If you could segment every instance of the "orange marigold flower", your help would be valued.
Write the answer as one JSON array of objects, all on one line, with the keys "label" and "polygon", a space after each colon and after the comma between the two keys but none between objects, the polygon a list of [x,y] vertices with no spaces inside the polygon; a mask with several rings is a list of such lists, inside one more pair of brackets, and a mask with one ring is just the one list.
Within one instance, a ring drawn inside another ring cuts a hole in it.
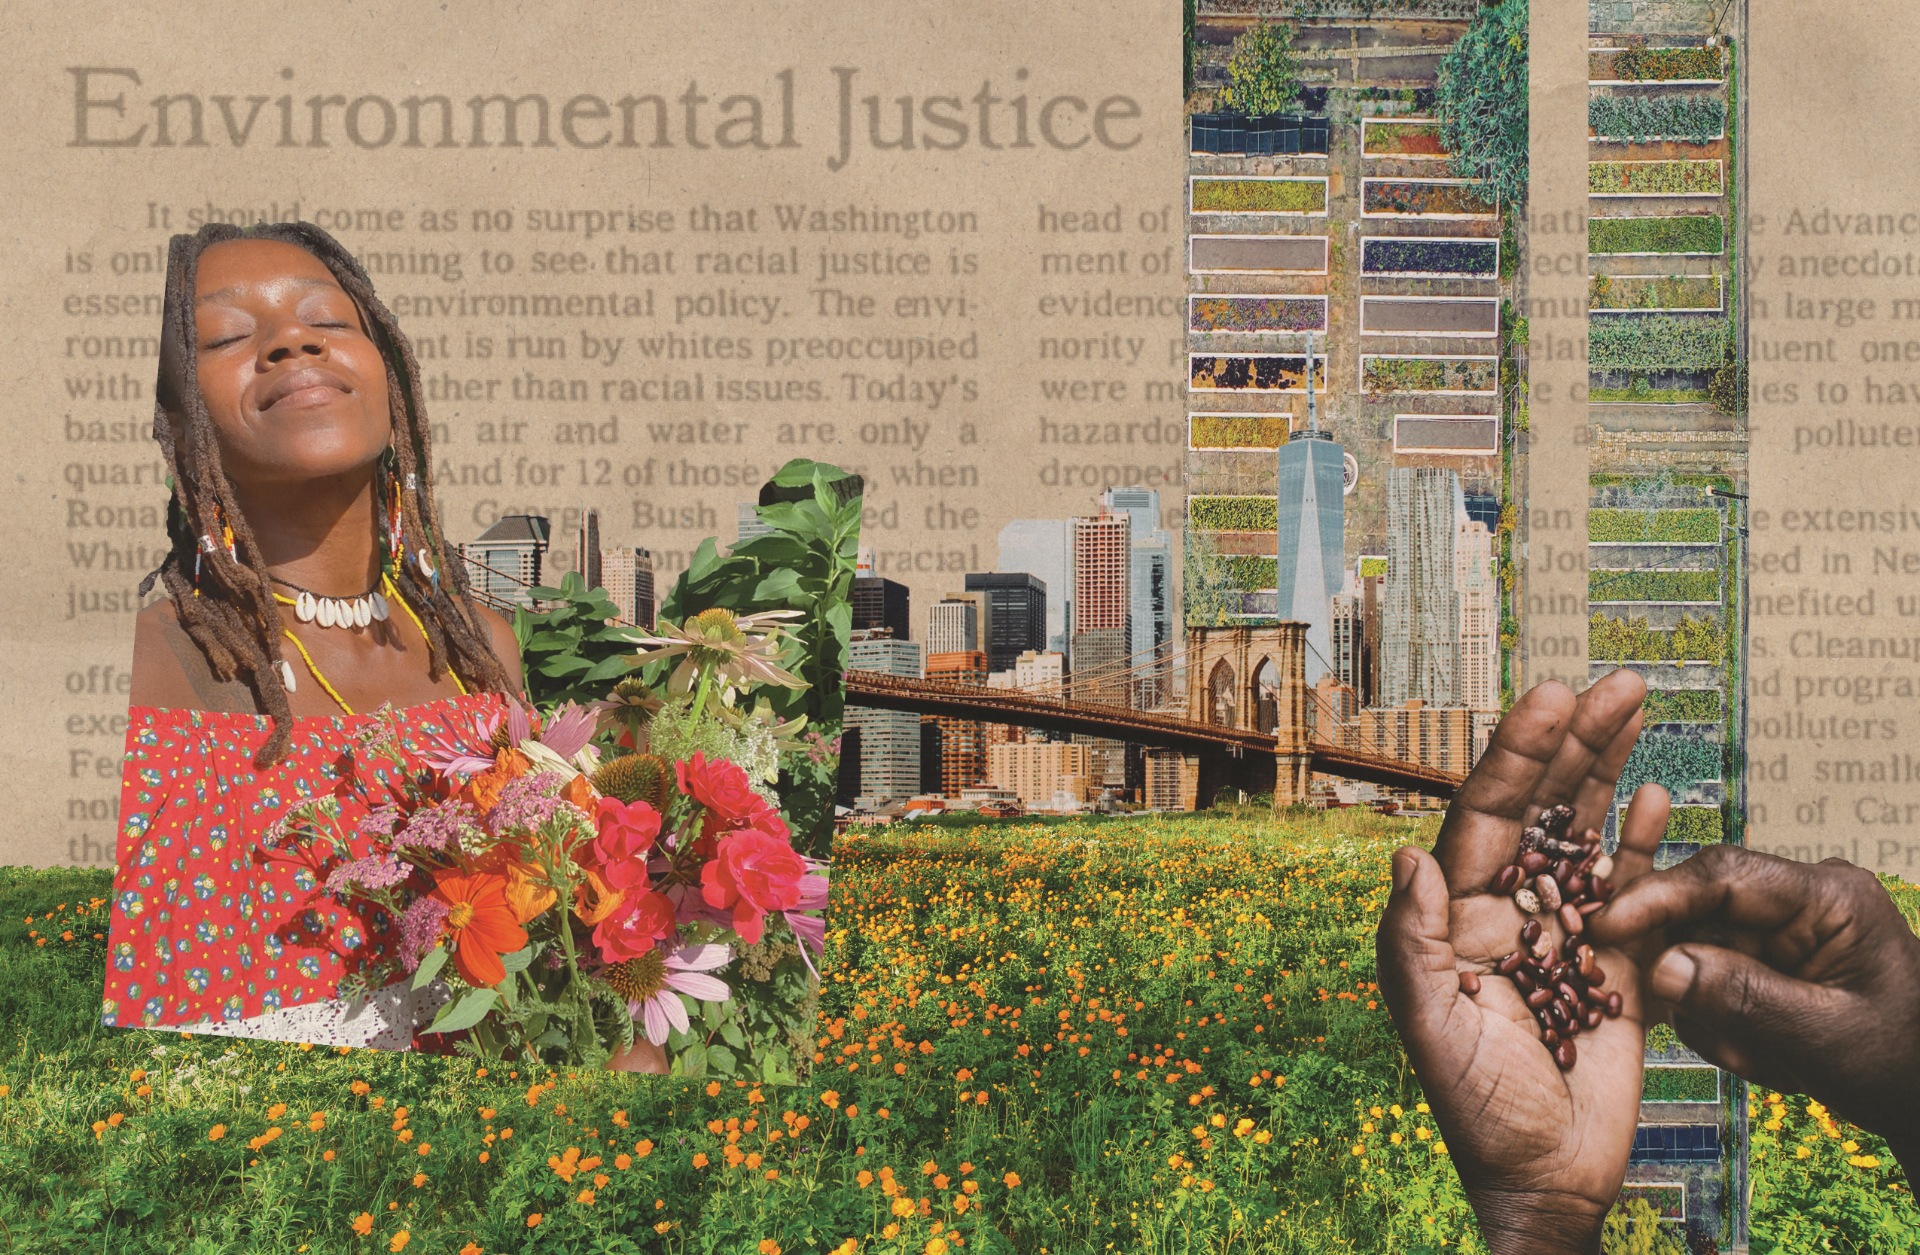
[{"label": "orange marigold flower", "polygon": [[643,1158],[651,1154],[656,1145],[649,1139],[643,1139],[635,1144],[635,1152],[636,1156]]},{"label": "orange marigold flower", "polygon": [[706,1094],[710,1097],[714,1097],[718,1096],[722,1088],[718,1081],[710,1081],[705,1088]]},{"label": "orange marigold flower", "polygon": [[781,1255],[782,1249],[776,1240],[769,1238],[760,1240],[757,1249],[760,1255]]},{"label": "orange marigold flower", "polygon": [[330,1162],[334,1160],[336,1156],[336,1152],[332,1149],[328,1149],[323,1152],[322,1157],[323,1161]]},{"label": "orange marigold flower", "polygon": [[1003,1182],[1008,1189],[1013,1189],[1021,1184],[1021,1179],[1016,1172],[1008,1171],[1003,1178]]},{"label": "orange marigold flower", "polygon": [[819,1096],[822,1103],[830,1108],[834,1108],[838,1106],[840,1100],[840,1096],[838,1092],[833,1090],[826,1090]]},{"label": "orange marigold flower", "polygon": [[412,1179],[412,1184],[414,1188],[418,1188],[424,1185],[428,1178],[424,1172],[416,1172]]},{"label": "orange marigold flower", "polygon": [[484,1255],[483,1250],[478,1243],[470,1240],[461,1250],[457,1255]]},{"label": "orange marigold flower", "polygon": [[702,1169],[709,1165],[709,1161],[708,1157],[704,1152],[694,1154],[692,1162],[695,1169]]},{"label": "orange marigold flower", "polygon": [[363,1236],[371,1232],[373,1224],[373,1218],[370,1213],[362,1212],[352,1222],[351,1226],[354,1232]]},{"label": "orange marigold flower", "polygon": [[217,1141],[225,1137],[228,1128],[222,1123],[217,1123],[209,1130],[208,1137],[210,1141]]},{"label": "orange marigold flower", "polygon": [[350,1088],[351,1092],[358,1096],[367,1094],[371,1088],[369,1084],[363,1080],[356,1080],[351,1083]]},{"label": "orange marigold flower", "polygon": [[531,1214],[527,1217],[526,1225],[529,1229],[538,1226],[544,1218],[543,1213],[536,1212]]},{"label": "orange marigold flower", "polygon": [[389,1252],[400,1252],[405,1248],[410,1239],[410,1233],[406,1230],[400,1230],[393,1235],[389,1242],[388,1247]]}]

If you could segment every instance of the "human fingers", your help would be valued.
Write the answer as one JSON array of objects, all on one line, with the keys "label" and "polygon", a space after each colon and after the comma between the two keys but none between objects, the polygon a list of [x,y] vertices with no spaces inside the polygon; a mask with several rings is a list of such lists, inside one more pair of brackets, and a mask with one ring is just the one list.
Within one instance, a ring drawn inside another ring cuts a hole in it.
[{"label": "human fingers", "polygon": [[1629,669],[1616,669],[1580,694],[1566,737],[1550,765],[1542,787],[1544,800],[1568,802],[1575,810],[1574,824],[1579,828],[1601,827],[1615,794],[1617,782],[1640,732],[1646,683]]},{"label": "human fingers", "polygon": [[1655,851],[1665,834],[1671,811],[1670,795],[1663,786],[1650,782],[1641,786],[1635,793],[1626,810],[1613,859],[1613,871],[1609,878],[1618,889],[1652,870]]},{"label": "human fingers", "polygon": [[1454,796],[1432,853],[1456,896],[1482,892],[1495,873],[1513,858],[1529,807],[1533,805],[1550,766],[1565,740],[1577,703],[1570,689],[1554,681],[1531,688],[1502,718],[1479,762]]},{"label": "human fingers", "polygon": [[1701,1055],[1760,1084],[1772,1084],[1780,1078],[1766,1074],[1767,1060],[1798,1058],[1827,1040],[1858,1012],[1856,995],[1829,987],[1796,980],[1748,954],[1704,943],[1688,942],[1664,950],[1649,970],[1649,991],[1672,1006],[1676,1031]]},{"label": "human fingers", "polygon": [[1619,889],[1604,908],[1589,918],[1587,929],[1599,943],[1614,944],[1657,929],[1676,927],[1711,919],[1717,923],[1761,930],[1781,930],[1812,903],[1824,897],[1817,873],[1807,865],[1743,848],[1717,845],[1704,848],[1677,866],[1662,872],[1641,876]]},{"label": "human fingers", "polygon": [[[1410,846],[1397,849],[1393,857],[1393,886],[1376,935],[1376,965],[1383,996],[1415,1069],[1430,1088],[1445,1084],[1445,1078],[1456,1077],[1471,1052],[1474,1017],[1456,1015],[1463,994],[1456,965],[1458,959],[1450,938],[1450,902],[1446,881],[1437,862],[1423,850]],[[1469,1035],[1466,1041],[1452,1040],[1461,1031]]]}]

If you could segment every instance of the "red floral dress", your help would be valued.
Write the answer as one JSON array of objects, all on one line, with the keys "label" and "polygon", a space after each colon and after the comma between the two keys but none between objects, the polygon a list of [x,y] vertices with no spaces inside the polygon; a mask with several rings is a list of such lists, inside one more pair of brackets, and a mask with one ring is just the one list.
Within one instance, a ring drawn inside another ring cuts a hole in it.
[{"label": "red floral dress", "polygon": [[[295,718],[289,753],[264,771],[251,761],[271,732],[271,718],[247,714],[135,707],[129,713],[103,1014],[107,1025],[151,1028],[279,1018],[304,1027],[288,1040],[324,1041],[307,1020],[287,1019],[285,1009],[335,1000],[340,978],[391,943],[391,920],[359,916],[320,893],[322,876],[294,852],[263,849],[261,835],[295,803],[348,788],[348,752],[373,715]],[[497,694],[471,694],[432,701],[399,711],[400,746],[413,756],[426,751],[435,737],[459,739],[458,729],[502,708]],[[345,826],[345,859],[366,856],[374,843]],[[280,1036],[274,1032],[236,1028],[244,1036]],[[385,780],[394,768],[382,759],[377,772]]]}]

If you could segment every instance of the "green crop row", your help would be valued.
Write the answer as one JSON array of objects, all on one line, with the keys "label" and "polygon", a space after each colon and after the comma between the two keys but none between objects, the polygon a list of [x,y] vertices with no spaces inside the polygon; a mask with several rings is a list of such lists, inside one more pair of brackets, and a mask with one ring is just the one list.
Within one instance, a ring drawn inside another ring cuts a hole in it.
[{"label": "green crop row", "polygon": [[1724,317],[1672,315],[1651,315],[1642,317],[1619,317],[1596,320],[1589,326],[1588,367],[1593,371],[1659,372],[1664,371],[1708,371],[1718,366],[1726,356],[1730,322]]},{"label": "green crop row", "polygon": [[1724,101],[1714,94],[1654,97],[1638,95],[1591,97],[1589,104],[1589,122],[1599,139],[1636,141],[1659,140],[1703,142],[1719,138],[1724,128],[1726,110]]},{"label": "green crop row", "polygon": [[1598,161],[1589,163],[1589,193],[1596,194],[1675,195],[1722,192],[1723,186],[1721,163],[1717,161],[1667,160],[1663,161]]},{"label": "green crop row", "polygon": [[1719,310],[1723,302],[1718,276],[1613,276],[1601,274],[1590,277],[1589,308],[1593,310],[1669,310],[1680,309]]},{"label": "green crop row", "polygon": [[1717,543],[1721,538],[1721,512],[1710,508],[1645,510],[1590,508],[1588,512],[1589,542],[1594,543]]},{"label": "green crop row", "polygon": [[1694,735],[1654,732],[1643,734],[1636,742],[1622,771],[1616,791],[1616,796],[1629,796],[1645,782],[1659,783],[1670,792],[1679,792],[1696,783],[1722,779],[1723,755],[1721,745]]},{"label": "green crop row", "polygon": [[1716,689],[1686,689],[1682,690],[1650,690],[1643,703],[1645,723],[1674,722],[1718,723],[1723,713],[1721,693]]},{"label": "green crop row", "polygon": [[1191,208],[1194,213],[1215,212],[1322,213],[1327,208],[1326,183],[1320,180],[1204,179],[1193,182]]},{"label": "green crop row", "polygon": [[1286,443],[1290,432],[1290,421],[1284,417],[1251,415],[1243,417],[1194,417],[1191,421],[1191,446],[1197,449],[1275,449]]},{"label": "green crop row", "polygon": [[1246,496],[1214,496],[1199,495],[1188,498],[1189,522],[1194,529],[1210,531],[1273,531],[1277,525],[1277,503],[1274,497]]},{"label": "green crop row", "polygon": [[1589,252],[1596,255],[1619,254],[1718,254],[1724,250],[1724,224],[1720,215],[1690,214],[1670,217],[1643,217],[1591,218],[1589,224]]},{"label": "green crop row", "polygon": [[1714,571],[1691,571],[1591,570],[1589,574],[1589,601],[1594,603],[1617,602],[1716,602],[1721,598],[1719,573]]},{"label": "green crop row", "polygon": [[1611,53],[1598,53],[1590,55],[1590,74],[1593,78],[1633,81],[1716,80],[1724,76],[1723,64],[1718,50],[1703,48],[1656,48],[1634,47]]},{"label": "green crop row", "polygon": [[1588,657],[1596,661],[1689,661],[1720,662],[1726,653],[1728,636],[1714,619],[1683,617],[1677,627],[1670,631],[1650,629],[1644,618],[1618,618],[1594,613],[1590,618]]},{"label": "green crop row", "polygon": [[1497,362],[1490,360],[1451,360],[1427,358],[1394,358],[1368,357],[1364,359],[1363,390],[1369,394],[1436,391],[1493,392],[1497,386]]}]

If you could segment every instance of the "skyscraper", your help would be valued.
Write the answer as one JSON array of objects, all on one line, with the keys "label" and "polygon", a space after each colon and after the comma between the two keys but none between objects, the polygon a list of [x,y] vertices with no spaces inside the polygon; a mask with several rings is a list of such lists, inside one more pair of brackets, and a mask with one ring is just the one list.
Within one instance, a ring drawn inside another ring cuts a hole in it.
[{"label": "skyscraper", "polygon": [[542,516],[504,515],[473,541],[458,546],[473,591],[483,601],[497,609],[510,610],[516,607],[533,608],[529,588],[540,584],[543,558],[551,540],[548,519]]},{"label": "skyscraper", "polygon": [[[1130,599],[1130,654],[1144,672],[1136,682],[1135,705],[1144,708],[1158,707],[1167,695],[1172,649],[1174,619],[1171,534],[1161,526],[1159,492],[1140,486],[1109,488],[1101,499],[1110,511],[1125,513],[1131,518]],[[1149,660],[1165,660],[1149,667]]]},{"label": "skyscraper", "polygon": [[[1131,515],[1103,510],[1099,515],[1072,519],[1074,590],[1072,613],[1073,667],[1076,677],[1085,676],[1088,682],[1098,684],[1103,695],[1116,682],[1120,687],[1110,695],[1086,698],[1123,706],[1132,702],[1125,661],[1132,652]],[[1098,667],[1099,677],[1088,674]]]},{"label": "skyscraper", "polygon": [[882,629],[889,630],[897,640],[909,639],[909,589],[896,581],[876,576],[856,576],[851,597],[852,627],[855,631]]},{"label": "skyscraper", "polygon": [[986,612],[981,622],[982,641],[979,647],[988,654],[990,672],[1008,671],[1022,652],[1043,651],[1047,646],[1048,586],[1038,577],[1026,572],[967,573],[963,582],[966,591],[983,596]]},{"label": "skyscraper", "polygon": [[579,572],[587,588],[604,588],[602,568],[602,554],[598,511],[591,507],[584,509],[580,527],[576,539],[575,570]]},{"label": "skyscraper", "polygon": [[1070,613],[1074,592],[1072,523],[1063,519],[1015,519],[1004,526],[998,537],[998,571],[1008,573],[1028,573],[1039,579],[1047,591],[1045,648],[1070,656],[1072,630]]},{"label": "skyscraper", "polygon": [[1478,711],[1497,710],[1499,687],[1499,614],[1493,537],[1484,523],[1462,511],[1456,520],[1455,583],[1460,595],[1460,704]]},{"label": "skyscraper", "polygon": [[1276,518],[1277,528],[1277,613],[1280,619],[1307,623],[1306,681],[1310,686],[1329,669],[1331,657],[1331,599],[1340,592],[1344,577],[1344,451],[1330,432],[1319,427],[1311,377],[1312,336],[1308,336],[1308,426],[1293,433],[1278,453]]},{"label": "skyscraper", "polygon": [[926,641],[929,656],[979,650],[979,607],[975,600],[949,597],[930,605]]},{"label": "skyscraper", "polygon": [[1456,583],[1455,549],[1464,508],[1459,478],[1454,471],[1435,468],[1396,467],[1388,479],[1388,566],[1383,607],[1380,682],[1375,705],[1396,708],[1416,699],[1440,707],[1460,706],[1461,628],[1460,591]]},{"label": "skyscraper", "polygon": [[652,629],[655,617],[655,592],[653,562],[650,551],[643,548],[623,547],[603,552],[600,562],[601,585],[618,608],[622,618],[640,627]]},{"label": "skyscraper", "polygon": [[[921,716],[912,712],[879,710],[848,704],[843,721],[847,727],[860,730],[859,797],[877,806],[910,798],[921,790]],[[849,644],[848,668],[907,678],[921,678],[922,660],[920,644],[897,638],[883,629],[879,631],[854,631]]]},{"label": "skyscraper", "polygon": [[[962,790],[979,784],[986,776],[986,739],[984,725],[977,721],[935,715],[939,730],[941,794],[956,798]],[[985,688],[987,675],[986,656],[977,650],[929,653],[926,658],[926,678],[965,686]]]}]

